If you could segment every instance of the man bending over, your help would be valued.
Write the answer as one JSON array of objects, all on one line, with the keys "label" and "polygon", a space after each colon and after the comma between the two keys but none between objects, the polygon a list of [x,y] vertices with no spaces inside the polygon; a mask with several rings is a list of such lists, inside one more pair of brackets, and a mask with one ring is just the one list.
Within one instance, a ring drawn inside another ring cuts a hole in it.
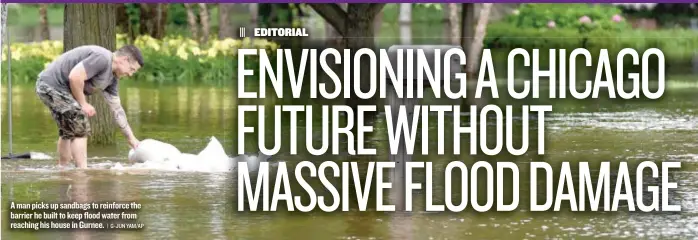
[{"label": "man bending over", "polygon": [[96,114],[94,107],[86,101],[86,97],[100,91],[110,107],[112,115],[131,148],[136,148],[139,141],[134,135],[127,121],[125,112],[121,105],[118,88],[119,78],[126,76],[131,76],[144,65],[142,55],[139,49],[131,45],[125,46],[114,52],[102,47],[93,45],[88,45],[75,48],[64,53],[51,63],[39,74],[36,85],[36,92],[40,99],[49,109],[53,118],[57,122],[59,137],[57,147],[59,158],[59,167],[65,167],[71,159],[75,161],[77,168],[87,168],[87,138],[92,134],[88,119]]}]

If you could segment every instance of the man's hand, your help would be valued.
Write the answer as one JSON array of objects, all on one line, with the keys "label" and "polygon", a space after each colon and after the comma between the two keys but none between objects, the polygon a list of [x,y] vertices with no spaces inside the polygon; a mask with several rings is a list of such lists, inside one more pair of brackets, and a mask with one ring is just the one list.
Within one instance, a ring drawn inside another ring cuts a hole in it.
[{"label": "man's hand", "polygon": [[135,149],[137,148],[139,144],[139,140],[134,137],[131,137],[128,141],[128,144],[132,147],[130,148]]},{"label": "man's hand", "polygon": [[113,114],[115,121],[121,130],[123,135],[126,137],[129,145],[132,149],[136,149],[139,144],[139,140],[136,138],[131,129],[126,118],[126,114],[124,110],[121,105],[120,97],[117,95],[112,95],[105,92],[103,95]]},{"label": "man's hand", "polygon": [[91,104],[84,102],[86,103],[81,104],[82,110],[86,113],[88,117],[91,117],[95,115],[96,114],[96,110],[94,108]]}]

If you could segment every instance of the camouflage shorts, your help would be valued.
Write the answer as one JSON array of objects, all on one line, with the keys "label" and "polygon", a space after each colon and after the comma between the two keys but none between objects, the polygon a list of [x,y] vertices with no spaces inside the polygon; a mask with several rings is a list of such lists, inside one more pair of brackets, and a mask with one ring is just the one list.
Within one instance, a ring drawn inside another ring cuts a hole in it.
[{"label": "camouflage shorts", "polygon": [[49,109],[53,118],[57,122],[59,136],[63,139],[72,139],[82,137],[89,137],[91,130],[87,115],[83,112],[81,107],[73,97],[72,94],[56,90],[39,80],[38,79],[36,86],[36,92],[41,100]]}]

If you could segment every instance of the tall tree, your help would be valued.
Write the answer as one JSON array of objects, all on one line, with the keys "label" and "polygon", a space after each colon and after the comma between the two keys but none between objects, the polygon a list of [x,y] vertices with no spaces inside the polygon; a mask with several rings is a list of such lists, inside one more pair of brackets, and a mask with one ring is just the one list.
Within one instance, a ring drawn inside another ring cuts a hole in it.
[{"label": "tall tree", "polygon": [[259,18],[259,9],[258,11],[259,5],[256,3],[250,3],[249,2],[248,7],[250,14],[250,24],[247,26],[251,29],[255,29],[253,28],[257,27]]},{"label": "tall tree", "polygon": [[[98,45],[110,50],[115,51],[116,45],[116,4],[65,4],[64,17],[64,52],[79,46],[91,44]],[[86,98],[94,107],[96,111],[95,115],[89,119],[92,129],[92,136],[88,139],[91,144],[115,144],[115,131],[116,129],[112,123],[113,119],[108,106],[101,95],[101,93],[92,95]]]},{"label": "tall tree", "polygon": [[[337,47],[341,45],[341,36],[335,29],[328,21],[325,21],[325,30],[326,44],[330,47]],[[346,11],[348,6],[347,7],[347,3],[339,3],[340,8],[344,11]],[[337,69],[332,69],[335,70]]]},{"label": "tall tree", "polygon": [[461,43],[460,41],[461,47],[465,50],[470,49],[474,35],[474,28],[476,24],[475,5],[474,3],[462,3],[461,20]]},{"label": "tall tree", "polygon": [[166,30],[165,30],[167,23],[168,4],[159,3],[157,5],[157,10],[155,16],[156,21],[155,28],[155,34],[154,34],[156,38],[160,39],[164,38],[166,34]]},{"label": "tall tree", "polygon": [[199,40],[203,43],[209,42],[208,41],[208,40],[210,33],[209,15],[208,10],[206,3],[200,3],[198,5],[199,7],[199,11],[200,21],[202,33],[202,38]]},{"label": "tall tree", "polygon": [[197,19],[193,9],[192,4],[188,3],[185,3],[184,5],[186,9],[187,14],[187,18],[189,26],[189,30],[190,30],[192,34],[191,37],[194,39],[198,39],[199,35],[198,28]]},{"label": "tall tree", "polygon": [[412,3],[399,3],[399,9],[400,41],[401,44],[410,44],[412,39],[411,29],[412,25],[411,26],[412,18]]},{"label": "tall tree", "polygon": [[[374,21],[375,17],[384,7],[386,3],[372,3],[348,4],[347,11],[344,11],[338,3],[323,4],[309,3],[310,6],[326,21],[332,25],[337,33],[343,36],[342,45],[353,52],[359,49],[364,48],[375,49],[374,28]],[[360,99],[351,91],[350,98],[346,104],[354,109],[359,105],[370,104],[374,99]],[[361,70],[362,76],[357,79],[362,79],[360,84],[362,91],[367,91],[370,77],[370,71]],[[370,61],[361,61],[361,69],[368,69]],[[353,87],[355,78],[351,72],[350,83]]]},{"label": "tall tree", "polygon": [[233,5],[229,3],[219,3],[218,6],[218,17],[219,15],[218,22],[219,29],[218,34],[218,38],[221,39],[230,38],[234,36],[231,26],[230,11],[231,13],[232,7]]},{"label": "tall tree", "polygon": [[458,7],[457,3],[448,3],[447,12],[448,10],[448,27],[450,28],[445,31],[450,32],[449,36],[450,40],[450,43],[455,45],[459,44],[459,32],[458,11]]},{"label": "tall tree", "polygon": [[116,4],[116,20],[118,32],[126,33],[128,37],[128,44],[132,44],[135,39],[136,35],[134,28],[134,24],[138,21],[132,21],[129,9],[131,9],[134,4],[127,3],[129,4]]},{"label": "tall tree", "polygon": [[41,7],[39,8],[40,20],[40,30],[41,40],[50,40],[49,23],[48,25],[47,12],[48,4],[43,3],[38,5]]},{"label": "tall tree", "polygon": [[140,15],[140,33],[146,35],[150,36],[157,39],[162,39],[165,35],[165,28],[167,16],[167,7],[165,4],[157,3],[139,3]]},{"label": "tall tree", "polygon": [[468,52],[467,56],[470,60],[468,61],[475,64],[469,64],[468,72],[473,73],[479,69],[480,59],[483,48],[483,44],[484,38],[486,34],[487,25],[489,20],[489,16],[491,11],[492,3],[483,3],[480,9],[479,14],[477,22],[475,26],[473,39],[472,39],[470,48]]},{"label": "tall tree", "polygon": [[383,21],[383,11],[379,11],[376,15],[374,19],[374,36],[376,36],[376,38],[379,38],[382,27]]},{"label": "tall tree", "polygon": [[[464,31],[467,29],[471,31],[470,37],[467,42],[469,44],[467,48],[463,48],[466,50],[466,57],[467,61],[466,66],[466,72],[470,81],[476,81],[479,71],[480,60],[483,47],[483,41],[485,36],[492,5],[491,3],[484,3],[479,8],[479,13],[475,22],[475,6],[471,6],[470,17],[466,17],[472,21],[462,23],[463,25],[470,24],[470,26],[466,28],[466,26],[463,27]],[[483,96],[480,98],[472,98],[464,99],[465,102],[472,101],[471,103],[479,107],[485,106],[489,100],[487,96]]]}]

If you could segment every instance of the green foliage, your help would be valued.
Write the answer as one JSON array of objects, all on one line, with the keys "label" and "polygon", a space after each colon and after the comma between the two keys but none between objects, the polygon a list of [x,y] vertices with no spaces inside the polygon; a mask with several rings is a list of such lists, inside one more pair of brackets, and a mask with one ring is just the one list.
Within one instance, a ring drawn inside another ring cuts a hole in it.
[{"label": "green foliage", "polygon": [[[16,7],[12,7],[8,8],[7,17],[7,23],[8,27],[10,26],[29,27],[34,27],[39,25],[40,19],[39,9],[38,5],[33,5],[21,4]],[[63,24],[64,16],[63,15],[65,4],[49,4],[49,8],[47,10],[47,18],[49,26],[62,26]]]},{"label": "green foliage", "polygon": [[[234,79],[237,66],[237,50],[242,48],[257,49],[267,49],[270,58],[274,57],[278,44],[262,39],[253,39],[247,38],[240,40],[230,38],[221,40],[214,39],[207,44],[201,45],[196,41],[179,36],[170,37],[160,40],[147,36],[139,36],[133,43],[140,48],[145,59],[145,66],[132,77],[140,81],[165,84],[174,83],[197,83],[221,85]],[[37,75],[52,61],[62,53],[63,45],[61,41],[45,41],[33,43],[12,43],[11,67],[12,81],[18,83],[30,83],[36,80]],[[246,63],[248,68],[255,68],[258,64],[256,57],[248,57]],[[126,36],[118,33],[116,48],[125,45]],[[4,62],[7,57],[7,48],[5,46],[2,56]],[[2,71],[7,72],[7,64],[2,64]],[[3,81],[6,81],[7,74],[3,74]]]},{"label": "green foliage", "polygon": [[126,3],[125,6],[129,21],[131,24],[136,25],[140,22],[140,9],[137,4],[131,3]]},{"label": "green foliage", "polygon": [[[423,4],[412,4],[412,15],[411,20],[413,24],[443,24],[443,13],[440,9],[442,4],[438,3],[427,3]],[[383,18],[384,24],[389,25],[398,24],[399,14],[399,4],[386,4],[383,9]]]},{"label": "green foliage", "polygon": [[624,48],[632,48],[638,51],[643,51],[650,48],[659,48],[664,54],[667,62],[690,62],[698,50],[698,32],[683,29],[651,31],[643,30],[626,30],[619,32],[595,29],[583,34],[579,34],[578,30],[572,28],[568,29],[528,28],[522,28],[502,22],[489,25],[485,43],[486,48],[499,48],[510,49],[515,48],[536,49],[565,49],[572,50],[578,48],[586,48],[595,53],[600,49],[607,49],[611,52],[616,52]]},{"label": "green foliage", "polygon": [[[168,8],[167,16],[168,18],[168,23],[177,26],[186,26],[188,25],[187,18],[188,18],[186,10],[184,4],[178,3],[170,3],[172,4],[167,4]],[[194,14],[198,15],[198,11]]]},{"label": "green foliage", "polygon": [[441,3],[416,3],[411,5],[414,7],[415,5],[418,6],[422,6],[428,8],[434,9],[440,11],[444,8],[442,6],[443,4]]},{"label": "green foliage", "polygon": [[300,27],[302,23],[300,18],[306,14],[306,12],[311,11],[309,6],[304,4],[288,3],[283,4],[275,3],[266,3],[258,5],[258,24],[262,27]]},{"label": "green foliage", "polygon": [[[621,10],[614,6],[609,5],[571,4],[524,4],[513,14],[508,16],[505,21],[515,26],[522,28],[549,28],[548,23],[555,22],[555,28],[570,29],[576,29],[582,32],[588,32],[596,30],[618,31],[629,28],[625,20],[618,22],[613,21],[614,16],[621,17]],[[583,23],[579,20],[586,16],[592,21],[589,23]]]}]

